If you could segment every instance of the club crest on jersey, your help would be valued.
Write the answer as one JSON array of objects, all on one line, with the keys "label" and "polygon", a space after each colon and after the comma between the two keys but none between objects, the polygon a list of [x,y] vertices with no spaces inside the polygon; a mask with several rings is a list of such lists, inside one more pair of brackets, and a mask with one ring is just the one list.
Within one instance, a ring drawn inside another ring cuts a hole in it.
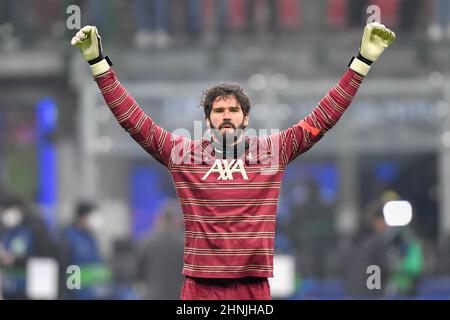
[{"label": "club crest on jersey", "polygon": [[244,164],[242,159],[235,160],[235,159],[231,160],[223,159],[217,159],[206,174],[203,176],[202,180],[206,180],[211,173],[219,173],[217,180],[234,180],[233,173],[239,172],[242,176],[244,180],[248,180],[247,174],[245,170]]}]

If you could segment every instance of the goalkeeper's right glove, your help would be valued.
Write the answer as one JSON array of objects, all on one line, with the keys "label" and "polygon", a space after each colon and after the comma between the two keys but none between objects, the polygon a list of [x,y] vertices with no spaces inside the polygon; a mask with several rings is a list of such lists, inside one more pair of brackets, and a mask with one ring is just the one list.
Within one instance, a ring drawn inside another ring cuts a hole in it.
[{"label": "goalkeeper's right glove", "polygon": [[104,57],[102,50],[101,39],[95,26],[85,26],[72,38],[71,43],[74,46],[79,48],[85,59],[90,64],[91,70],[94,76],[96,76],[107,72],[112,64],[108,57]]},{"label": "goalkeeper's right glove", "polygon": [[394,41],[396,36],[395,33],[383,25],[377,22],[373,22],[366,25],[363,35],[358,56],[358,57],[352,59],[350,63],[350,68],[363,76],[367,75],[371,64],[378,59],[385,49],[391,45]]}]

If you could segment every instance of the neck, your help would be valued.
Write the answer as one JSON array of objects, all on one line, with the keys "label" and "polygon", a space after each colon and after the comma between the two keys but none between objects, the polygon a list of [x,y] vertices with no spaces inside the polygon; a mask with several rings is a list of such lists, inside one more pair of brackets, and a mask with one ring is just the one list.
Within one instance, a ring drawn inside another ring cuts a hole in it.
[{"label": "neck", "polygon": [[232,158],[236,159],[237,158],[241,157],[245,152],[247,148],[247,144],[245,140],[245,136],[243,135],[234,143],[229,145],[221,143],[214,138],[212,142],[214,146],[216,157],[217,158],[227,159]]}]

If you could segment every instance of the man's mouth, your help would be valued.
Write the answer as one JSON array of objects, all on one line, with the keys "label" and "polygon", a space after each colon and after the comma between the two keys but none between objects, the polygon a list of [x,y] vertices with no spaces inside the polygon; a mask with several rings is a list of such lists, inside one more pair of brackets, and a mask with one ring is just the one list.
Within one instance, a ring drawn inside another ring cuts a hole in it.
[{"label": "man's mouth", "polygon": [[225,127],[225,129],[232,128],[230,129],[235,129],[235,126],[233,124],[225,123],[227,124],[222,124],[220,127],[220,129],[224,129]]},{"label": "man's mouth", "polygon": [[236,127],[233,123],[226,121],[227,122],[223,123],[216,128],[213,128],[213,134],[218,142],[222,145],[229,145],[229,146],[233,145],[242,137],[244,128],[243,124]]}]

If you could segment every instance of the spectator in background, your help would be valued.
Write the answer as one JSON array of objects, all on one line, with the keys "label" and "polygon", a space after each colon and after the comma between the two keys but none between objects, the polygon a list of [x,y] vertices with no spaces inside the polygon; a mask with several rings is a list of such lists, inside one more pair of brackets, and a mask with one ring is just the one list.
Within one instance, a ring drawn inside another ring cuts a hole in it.
[{"label": "spectator in background", "polygon": [[296,256],[298,260],[296,264],[300,269],[296,271],[304,277],[313,277],[322,278],[326,277],[327,273],[326,256],[333,250],[332,246],[334,234],[334,218],[332,214],[333,209],[321,199],[320,190],[320,186],[314,180],[310,180],[304,185],[299,187],[303,195],[297,194],[299,198],[304,197],[304,199],[293,208],[290,220],[288,231],[292,242],[297,251]]},{"label": "spectator in background", "polygon": [[413,296],[417,294],[418,285],[421,279],[424,268],[424,255],[422,245],[419,239],[418,239],[410,228],[405,227],[401,229],[397,229],[397,233],[394,239],[392,245],[394,249],[392,253],[392,257],[393,263],[390,277],[387,284],[386,293],[389,296]]},{"label": "spectator in background", "polygon": [[170,4],[168,0],[134,0],[134,10],[138,28],[135,39],[136,44],[139,48],[144,49],[155,47],[160,49],[165,48],[169,45],[170,40],[169,33],[169,6]]},{"label": "spectator in background", "polygon": [[256,25],[256,9],[256,1],[254,0],[248,0],[245,2],[246,10],[246,23],[247,31],[249,34],[253,34],[257,28]]},{"label": "spectator in background", "polygon": [[365,25],[367,17],[366,12],[369,2],[366,0],[348,0],[347,5],[348,19],[348,23],[350,27],[356,27],[358,28],[364,25]]},{"label": "spectator in background", "polygon": [[[385,296],[386,284],[390,276],[390,266],[388,256],[391,242],[395,235],[390,228],[386,225],[382,211],[383,203],[380,199],[375,199],[366,206],[363,216],[367,219],[361,234],[355,237],[353,242],[346,250],[343,261],[343,271],[346,295],[353,298],[380,298]],[[367,268],[372,265],[377,265],[381,271],[381,289],[374,289],[370,290],[367,286],[367,280],[370,275],[367,272]]]},{"label": "spectator in background", "polygon": [[202,24],[202,0],[187,0],[185,1],[187,8],[186,7],[187,17],[187,30],[190,42],[194,44],[196,43],[201,32]]},{"label": "spectator in background", "polygon": [[268,8],[268,23],[269,31],[273,34],[278,34],[280,28],[279,27],[279,19],[278,0],[268,0],[267,6]]},{"label": "spectator in background", "polygon": [[186,40],[188,45],[196,45],[203,30],[205,17],[204,16],[205,12],[202,0],[170,0],[170,28],[172,32],[172,36],[177,38],[175,41],[177,44]]},{"label": "spectator in background", "polygon": [[215,3],[215,12],[214,10],[216,32],[218,36],[216,37],[220,40],[219,41],[228,35],[229,29],[229,1],[225,0],[216,0]]},{"label": "spectator in background", "polygon": [[[352,246],[348,248],[347,254],[344,258],[344,276],[347,295],[354,298],[376,298],[414,295],[423,270],[424,259],[421,245],[408,226],[398,227],[391,227],[386,224],[383,208],[388,201],[399,200],[399,196],[394,191],[386,191],[378,198],[369,203],[365,211],[365,215],[368,219],[370,226],[369,232],[356,238]],[[373,264],[379,267],[381,272],[381,288],[370,290],[367,286],[367,280],[369,276],[366,269]]]},{"label": "spectator in background", "polygon": [[[298,32],[300,27],[302,23],[304,13],[302,5],[302,1],[298,0],[277,0],[274,5],[277,9],[278,17],[276,18],[277,30],[286,33],[294,33]],[[312,7],[313,11],[312,10],[311,14],[315,14],[314,10],[317,7]],[[320,19],[317,15],[317,19],[320,20]],[[320,5],[319,2],[316,6]]]},{"label": "spectator in background", "polygon": [[114,241],[114,253],[111,262],[111,266],[113,274],[115,291],[114,296],[115,299],[124,300],[136,300],[141,298],[134,288],[137,258],[136,248],[136,244],[134,240],[130,238],[123,238]]},{"label": "spectator in background", "polygon": [[3,203],[0,216],[3,230],[2,234],[0,252],[0,263],[2,275],[2,294],[4,299],[28,299],[26,292],[26,270],[29,259],[33,257],[52,257],[55,253],[54,246],[47,229],[42,219],[31,211],[24,201],[18,198],[10,198]]},{"label": "spectator in background", "polygon": [[[278,1],[274,0],[264,0],[265,10],[265,20],[268,32],[275,34],[279,31],[278,6]],[[245,6],[246,4],[246,10],[247,30],[250,34],[254,33],[258,28],[257,23],[259,19],[258,15],[260,11],[258,8],[258,0],[247,0]]]},{"label": "spectator in background", "polygon": [[87,21],[92,21],[91,23],[97,25],[105,31],[104,37],[112,38],[115,36],[117,29],[117,0],[92,0],[86,2],[82,9],[87,8]]},{"label": "spectator in background", "polygon": [[[19,39],[27,35],[24,31],[24,27],[22,19],[23,9],[18,1],[10,0],[0,1],[0,48],[8,50],[13,50],[18,48],[22,42]],[[27,39],[21,39],[24,40],[29,40]]]},{"label": "spectator in background", "polygon": [[[95,238],[94,231],[98,231],[102,223],[101,216],[95,204],[90,202],[80,202],[77,206],[75,219],[73,223],[63,229],[61,233],[60,268],[61,273],[60,282],[60,298],[65,299],[107,299],[112,297],[111,271],[105,263]],[[66,269],[72,265],[80,267],[81,283],[81,289],[76,289],[70,290],[67,286],[67,278]]]},{"label": "spectator in background", "polygon": [[[302,20],[302,29],[308,31],[312,30],[319,31],[324,30],[328,22],[331,26],[332,23],[336,23],[336,21],[333,21],[333,17],[330,17],[328,9],[331,5],[328,0],[303,1],[305,0],[299,2],[299,7]],[[340,12],[337,13],[340,14]]]},{"label": "spectator in background", "polygon": [[141,286],[142,296],[146,299],[158,300],[162,299],[167,300],[174,300],[180,298],[180,292],[183,282],[183,277],[181,271],[183,267],[182,260],[184,243],[181,214],[178,204],[174,201],[169,201],[165,206],[157,220],[156,229],[140,244],[138,257],[137,270],[137,279]]},{"label": "spectator in background", "polygon": [[422,8],[423,2],[422,0],[402,0],[400,7],[400,26],[403,33],[411,33],[415,31],[417,23],[420,18],[419,14],[420,14]]},{"label": "spectator in background", "polygon": [[450,1],[446,0],[433,0],[433,10],[432,21],[430,25],[428,31],[430,39],[434,41],[440,41],[447,37],[450,41]]}]

